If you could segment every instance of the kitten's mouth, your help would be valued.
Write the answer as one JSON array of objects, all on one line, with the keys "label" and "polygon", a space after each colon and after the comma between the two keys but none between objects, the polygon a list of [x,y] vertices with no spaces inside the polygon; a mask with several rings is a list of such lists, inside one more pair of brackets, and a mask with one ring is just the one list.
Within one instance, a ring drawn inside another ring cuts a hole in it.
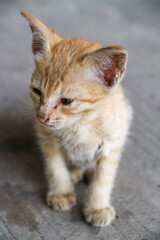
[{"label": "kitten's mouth", "polygon": [[49,127],[53,127],[59,125],[59,123],[52,123],[50,124],[45,124],[45,126]]},{"label": "kitten's mouth", "polygon": [[60,127],[60,123],[62,122],[57,122],[49,124],[44,124],[44,126],[51,129],[51,128],[55,129]]},{"label": "kitten's mouth", "polygon": [[38,118],[39,121],[44,127],[52,129],[50,128],[54,128],[54,129],[62,127],[61,122],[62,124],[62,120],[58,120],[58,119],[52,121],[54,122],[49,122],[49,119],[48,119],[45,121],[40,121],[42,120]]}]

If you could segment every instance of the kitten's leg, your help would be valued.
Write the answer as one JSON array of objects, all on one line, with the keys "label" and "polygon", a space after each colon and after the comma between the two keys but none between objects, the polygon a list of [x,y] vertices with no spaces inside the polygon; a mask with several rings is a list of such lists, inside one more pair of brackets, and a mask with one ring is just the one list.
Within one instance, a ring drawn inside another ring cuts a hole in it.
[{"label": "kitten's leg", "polygon": [[82,180],[83,178],[83,170],[80,168],[70,168],[69,170],[71,179],[74,184],[75,184]]},{"label": "kitten's leg", "polygon": [[46,174],[48,181],[49,186],[49,190],[47,196],[47,201],[48,205],[53,207],[54,210],[59,211],[69,210],[70,208],[76,204],[76,200],[74,192],[73,184],[72,184],[68,170],[64,161],[63,156],[59,147],[56,143],[52,145],[49,144],[51,143],[42,142],[41,140],[42,149],[45,157],[46,163]]},{"label": "kitten's leg", "polygon": [[89,186],[88,195],[87,193],[86,203],[84,211],[84,215],[87,222],[95,226],[102,226],[109,225],[110,223],[114,218],[115,217],[115,213],[114,209],[110,206],[110,196],[113,185],[117,167],[118,165],[121,150],[122,149],[118,148],[113,150],[108,154],[103,153],[102,157],[98,160],[96,168],[94,173],[92,176],[91,182]]}]

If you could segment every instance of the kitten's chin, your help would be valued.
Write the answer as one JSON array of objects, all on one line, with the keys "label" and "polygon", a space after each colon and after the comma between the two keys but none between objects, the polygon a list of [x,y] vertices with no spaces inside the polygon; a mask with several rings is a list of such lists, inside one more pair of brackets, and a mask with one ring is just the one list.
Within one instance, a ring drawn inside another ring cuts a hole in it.
[{"label": "kitten's chin", "polygon": [[60,129],[64,127],[60,124],[55,123],[49,124],[50,123],[46,124],[48,123],[43,123],[39,121],[38,122],[39,124],[44,127],[51,130],[54,129],[52,130],[56,129]]},{"label": "kitten's chin", "polygon": [[60,124],[45,124],[44,126],[49,129],[52,130],[58,130],[63,128],[64,127]]}]

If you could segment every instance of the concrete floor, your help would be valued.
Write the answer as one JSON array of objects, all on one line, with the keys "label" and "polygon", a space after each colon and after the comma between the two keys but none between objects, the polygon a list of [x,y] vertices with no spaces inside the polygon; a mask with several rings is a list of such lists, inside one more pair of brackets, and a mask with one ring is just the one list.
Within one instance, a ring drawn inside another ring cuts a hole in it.
[{"label": "concrete floor", "polygon": [[[40,240],[98,240],[151,240],[160,239],[160,119],[160,82],[160,1],[137,1],[121,0],[110,1],[99,0],[58,1],[54,0],[36,1],[5,0],[0,2],[0,240]],[[122,157],[113,193],[113,204],[117,212],[117,218],[109,227],[101,229],[91,227],[83,221],[82,212],[82,200],[86,187],[86,183],[81,183],[77,186],[78,204],[74,209],[68,212],[54,212],[46,206],[44,199],[46,188],[46,183],[43,170],[43,159],[37,146],[32,125],[31,102],[28,96],[28,88],[33,67],[31,59],[31,36],[29,28],[26,22],[19,14],[20,9],[26,11],[36,16],[65,37],[69,36],[99,41],[106,45],[122,45],[129,51],[128,67],[123,84],[127,94],[134,108],[134,118],[129,139]]]}]

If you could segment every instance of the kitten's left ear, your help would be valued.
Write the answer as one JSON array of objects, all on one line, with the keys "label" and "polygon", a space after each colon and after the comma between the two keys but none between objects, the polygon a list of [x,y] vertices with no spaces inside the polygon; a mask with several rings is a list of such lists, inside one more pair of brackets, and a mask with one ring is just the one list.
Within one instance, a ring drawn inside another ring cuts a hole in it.
[{"label": "kitten's left ear", "polygon": [[29,14],[22,11],[21,12],[22,16],[24,16],[27,20],[30,26],[32,33],[32,38],[33,36],[32,43],[32,50],[35,57],[37,59],[42,56],[43,56],[50,51],[51,48],[57,43],[62,40],[62,37],[54,31],[48,27],[36,18]]},{"label": "kitten's left ear", "polygon": [[117,85],[122,79],[126,68],[127,58],[128,55],[126,50],[123,48],[119,46],[112,46],[110,47],[102,48],[88,55],[83,61],[85,65],[86,68],[87,66],[87,71],[90,77],[99,81],[100,81],[110,89],[111,89]]}]

